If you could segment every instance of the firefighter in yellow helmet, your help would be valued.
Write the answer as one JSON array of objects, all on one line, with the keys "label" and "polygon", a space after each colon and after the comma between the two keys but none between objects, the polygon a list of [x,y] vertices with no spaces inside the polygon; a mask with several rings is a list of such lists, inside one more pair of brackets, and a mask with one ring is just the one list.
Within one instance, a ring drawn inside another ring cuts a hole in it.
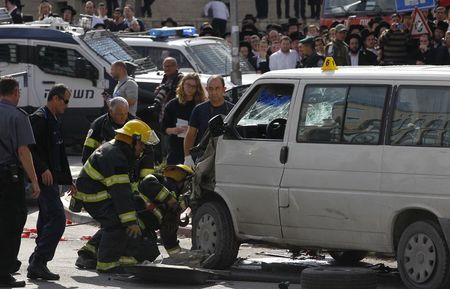
[{"label": "firefighter in yellow helmet", "polygon": [[96,268],[100,272],[121,272],[121,259],[133,259],[150,260],[156,258],[159,254],[155,241],[151,244],[152,248],[148,248],[147,253],[143,252],[136,253],[129,249],[135,247],[136,240],[142,240],[142,228],[136,212],[130,176],[137,160],[142,154],[146,145],[155,145],[160,141],[153,130],[145,123],[139,120],[130,120],[121,128],[116,130],[116,135],[114,140],[105,143],[95,150],[84,165],[77,180],[77,185],[80,189],[74,197],[77,201],[81,202],[83,206],[90,215],[101,224],[102,236],[98,247]]},{"label": "firefighter in yellow helmet", "polygon": [[[147,208],[155,215],[151,218],[142,218],[147,227],[152,227],[160,230],[161,240],[167,252],[171,258],[175,258],[182,259],[181,263],[190,261],[189,259],[200,257],[205,257],[204,254],[200,256],[194,252],[187,252],[181,249],[177,237],[177,233],[180,222],[180,215],[187,207],[190,186],[189,185],[190,178],[194,173],[190,166],[179,164],[181,165],[170,165],[165,168],[162,175],[150,175],[145,177],[139,184],[139,192]],[[145,208],[143,203],[140,209]]]}]

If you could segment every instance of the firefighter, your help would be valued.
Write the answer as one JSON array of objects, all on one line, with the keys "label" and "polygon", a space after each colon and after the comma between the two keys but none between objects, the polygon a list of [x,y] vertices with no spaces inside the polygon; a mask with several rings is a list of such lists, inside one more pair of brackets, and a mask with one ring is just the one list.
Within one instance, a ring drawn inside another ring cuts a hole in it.
[{"label": "firefighter", "polygon": [[188,253],[180,248],[177,238],[177,233],[179,226],[180,218],[180,214],[187,209],[187,200],[189,192],[189,185],[188,187],[189,178],[194,173],[190,166],[179,164],[181,165],[170,165],[165,168],[163,172],[163,176],[155,175],[146,176],[139,184],[139,189],[140,195],[145,202],[147,207],[154,213],[153,220],[148,218],[142,218],[147,227],[152,226],[155,230],[159,228],[162,242],[169,256],[173,258],[181,258]]},{"label": "firefighter", "polygon": [[153,259],[160,254],[154,241],[152,247],[147,249],[147,256],[136,251],[136,239],[142,239],[142,231],[133,200],[131,179],[137,159],[143,154],[146,145],[158,144],[159,140],[153,130],[146,124],[139,120],[130,120],[121,128],[116,130],[115,139],[100,146],[89,158],[84,165],[77,180],[77,184],[80,188],[74,198],[80,202],[91,216],[101,224],[102,235],[98,247],[96,268],[100,272],[122,272],[121,260],[131,260],[129,263],[134,263],[133,259],[139,255],[146,259]]}]

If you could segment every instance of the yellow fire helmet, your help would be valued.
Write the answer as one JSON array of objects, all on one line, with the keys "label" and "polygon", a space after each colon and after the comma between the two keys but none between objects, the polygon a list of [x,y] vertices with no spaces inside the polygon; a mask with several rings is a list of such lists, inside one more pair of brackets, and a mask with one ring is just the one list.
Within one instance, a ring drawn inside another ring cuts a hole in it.
[{"label": "yellow fire helmet", "polygon": [[142,142],[147,145],[155,145],[159,143],[159,139],[153,130],[144,122],[140,120],[134,119],[124,124],[125,125],[121,128],[114,131],[118,134],[121,134],[132,137],[134,139]]},{"label": "yellow fire helmet", "polygon": [[176,182],[180,182],[184,180],[187,176],[193,174],[194,172],[191,167],[183,164],[180,164],[176,165],[169,165],[164,169],[163,174],[166,177],[174,179]]}]

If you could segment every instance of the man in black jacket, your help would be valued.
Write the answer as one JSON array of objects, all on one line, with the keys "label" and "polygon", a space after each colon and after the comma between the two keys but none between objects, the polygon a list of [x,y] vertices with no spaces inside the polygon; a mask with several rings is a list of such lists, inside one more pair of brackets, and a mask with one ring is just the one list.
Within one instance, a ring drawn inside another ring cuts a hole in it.
[{"label": "man in black jacket", "polygon": [[76,189],[73,183],[69,165],[65,150],[61,128],[61,123],[59,118],[67,108],[71,94],[68,88],[62,84],[56,84],[51,89],[48,94],[46,106],[40,108],[30,116],[31,123],[36,142],[36,144],[30,146],[37,175],[38,175],[41,193],[38,199],[39,211],[37,226],[38,236],[36,240],[36,247],[29,260],[28,275],[29,279],[59,280],[59,275],[50,272],[47,266],[47,262],[53,259],[58,243],[65,230],[65,221],[66,221],[64,209],[60,199],[60,194],[58,185],[69,185],[70,189],[69,193],[75,193]]},{"label": "man in black jacket", "polygon": [[317,53],[315,49],[315,37],[309,36],[300,41],[303,45],[303,58],[301,62],[301,67],[304,68],[320,67],[322,66],[324,61],[324,57],[318,54]]},{"label": "man in black jacket", "polygon": [[5,0],[5,6],[8,11],[8,12],[11,17],[13,25],[14,24],[21,24],[23,23],[22,16],[20,10],[20,1],[9,0]]}]

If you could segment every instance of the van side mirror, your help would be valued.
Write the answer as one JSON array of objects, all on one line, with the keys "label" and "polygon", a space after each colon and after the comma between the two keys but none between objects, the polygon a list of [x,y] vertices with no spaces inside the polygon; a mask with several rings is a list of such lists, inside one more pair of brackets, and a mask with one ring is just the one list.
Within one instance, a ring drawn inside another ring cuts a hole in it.
[{"label": "van side mirror", "polygon": [[224,134],[225,130],[224,122],[223,120],[224,116],[222,115],[218,115],[214,117],[210,119],[210,120],[208,123],[210,135],[213,137],[218,137]]}]

